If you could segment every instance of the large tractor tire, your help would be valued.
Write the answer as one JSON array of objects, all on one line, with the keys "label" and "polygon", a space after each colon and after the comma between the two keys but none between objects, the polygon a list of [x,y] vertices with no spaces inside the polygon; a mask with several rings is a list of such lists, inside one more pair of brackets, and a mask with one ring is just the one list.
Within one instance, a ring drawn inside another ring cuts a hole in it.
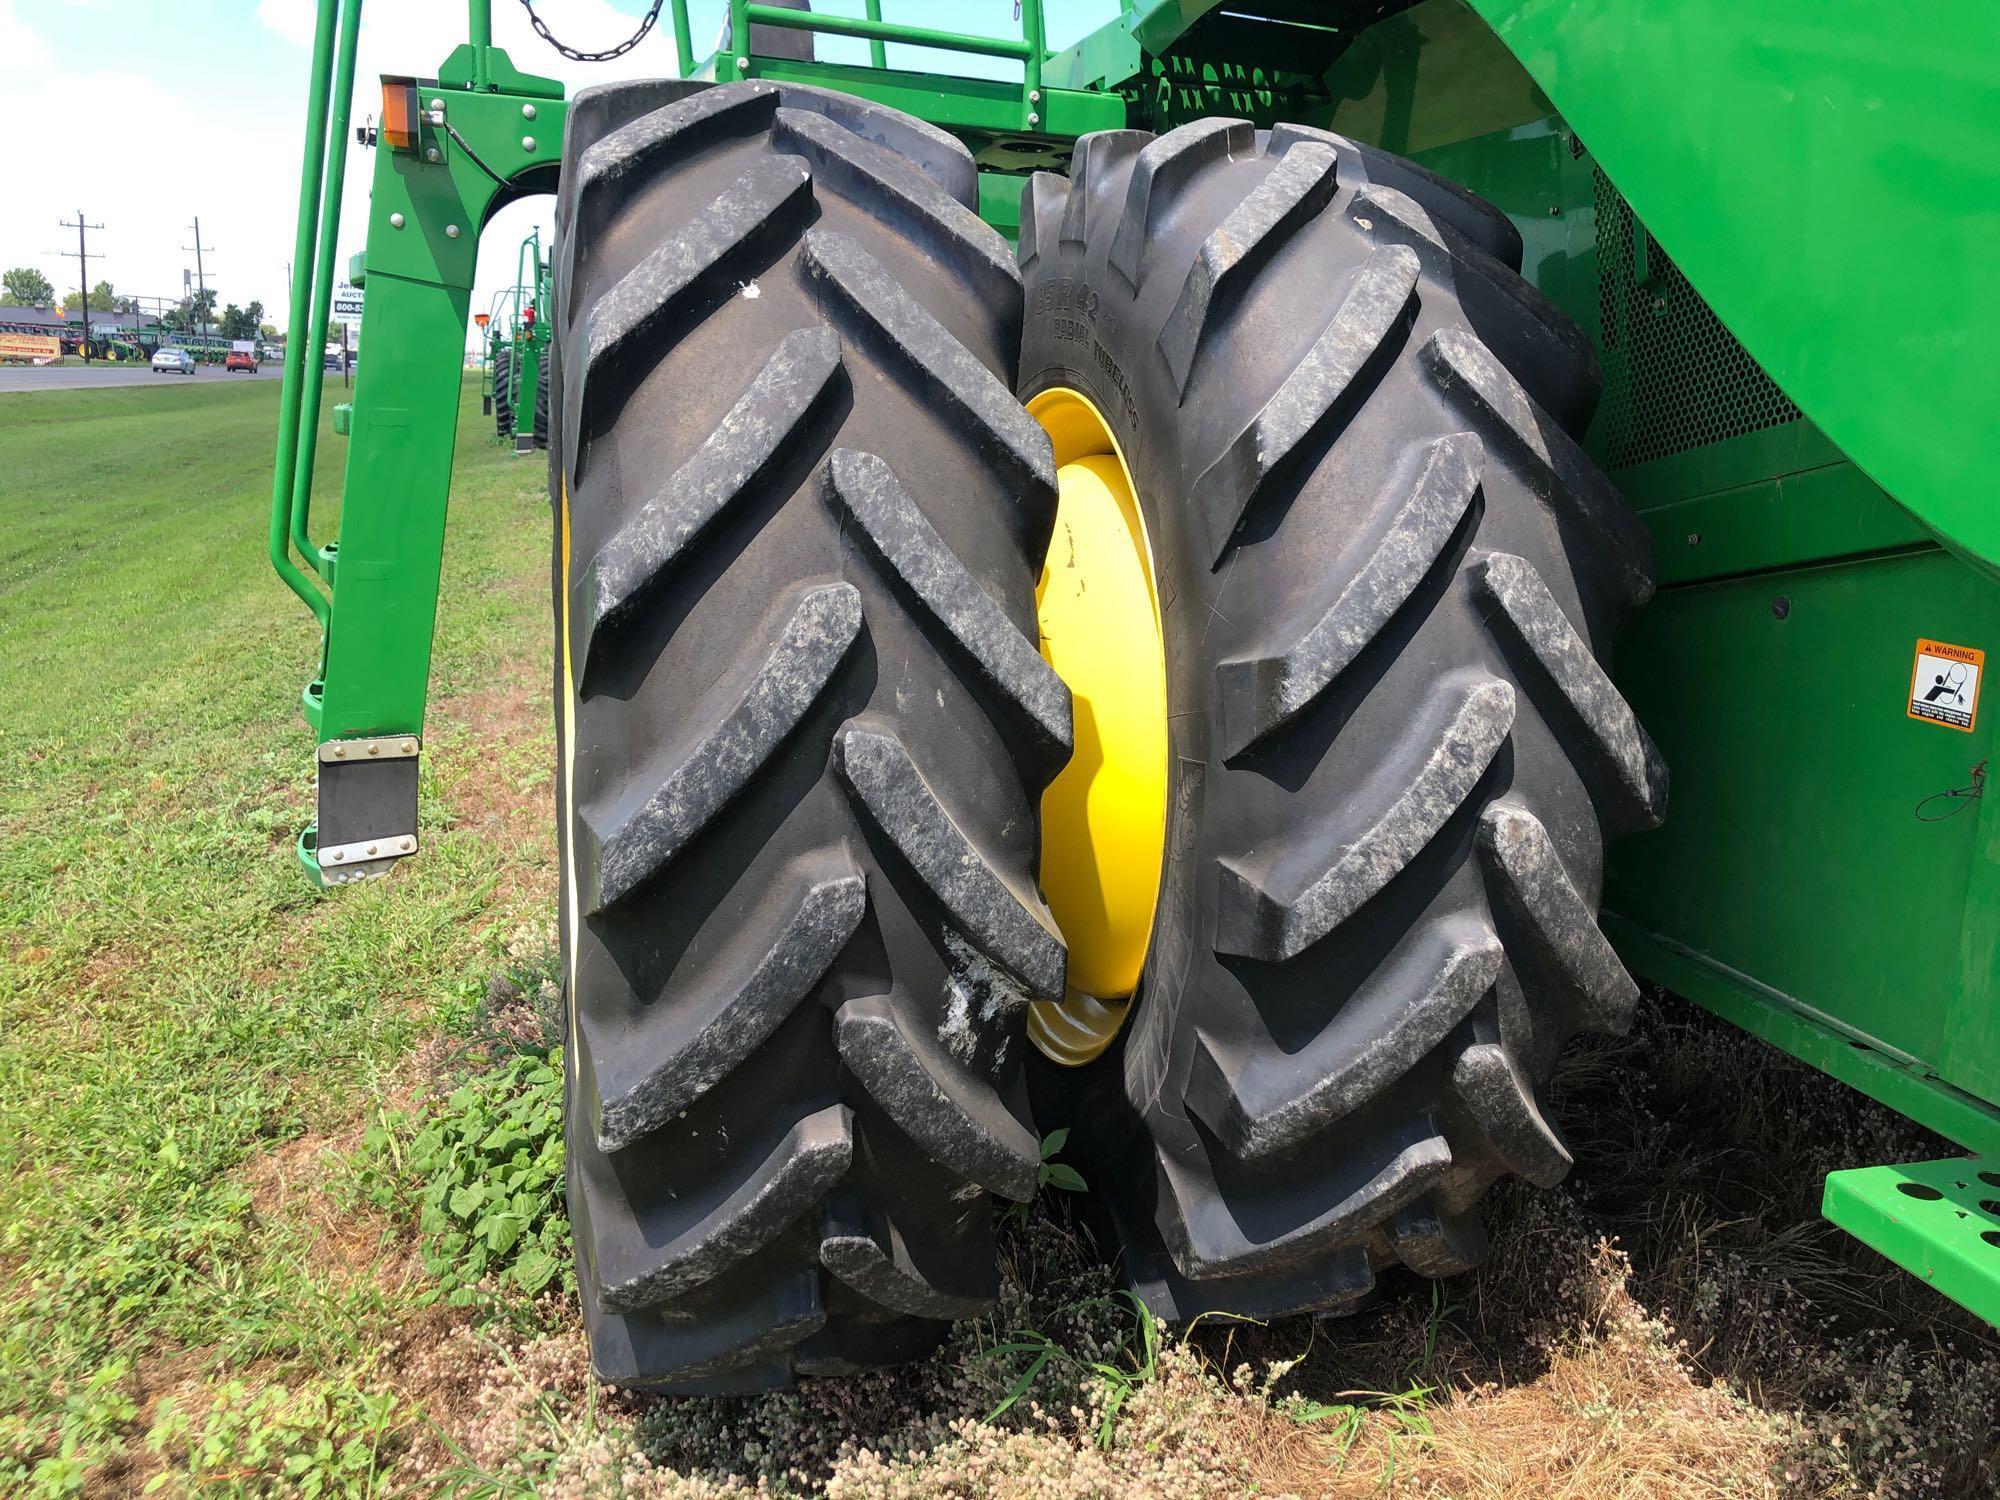
[{"label": "large tractor tire", "polygon": [[1354,1307],[1388,1264],[1438,1276],[1473,1266],[1486,1248],[1476,1201],[1504,1173],[1552,1184],[1571,1161],[1536,1092],[1569,1036],[1626,1027],[1637,992],[1595,923],[1606,841],[1660,821],[1667,783],[1660,759],[1600,664],[1618,622],[1653,591],[1648,535],[1571,437],[1590,417],[1598,376],[1585,339],[1515,273],[1520,241],[1493,210],[1408,163],[1311,129],[1206,120],[1161,135],[1112,131],[1079,141],[1071,179],[1037,174],[1025,192],[1020,248],[1028,305],[1019,390],[1027,401],[1074,389],[1101,414],[1096,441],[1058,440],[1066,518],[1073,462],[1126,460],[1155,570],[1169,721],[1158,910],[1130,1014],[1109,1049],[1077,1068],[1036,1061],[1034,1090],[1045,1128],[1063,1118],[1122,1243],[1124,1274],[1157,1312],[1182,1319],[1211,1309],[1260,1317]]},{"label": "large tractor tire", "polygon": [[550,421],[550,367],[553,360],[553,346],[538,363],[532,432],[535,447],[545,449],[549,447]]},{"label": "large tractor tire", "polygon": [[997,1294],[993,1198],[1026,1201],[1037,1189],[1038,1141],[1025,1122],[1024,1009],[1063,992],[1066,950],[1037,892],[1038,797],[1070,752],[1070,695],[1036,651],[1035,591],[1056,504],[1049,440],[1014,397],[1022,300],[1009,247],[977,218],[973,161],[955,140],[886,108],[810,89],[750,82],[713,87],[654,83],[587,91],[573,108],[558,208],[553,482],[564,559],[557,569],[568,1029],[568,1193],[593,1364],[603,1380],[683,1391],[742,1391],[916,1357]]},{"label": "large tractor tire", "polygon": [[493,408],[496,431],[501,438],[511,438],[514,430],[512,393],[512,350],[504,348],[494,353],[492,363],[493,385]]}]

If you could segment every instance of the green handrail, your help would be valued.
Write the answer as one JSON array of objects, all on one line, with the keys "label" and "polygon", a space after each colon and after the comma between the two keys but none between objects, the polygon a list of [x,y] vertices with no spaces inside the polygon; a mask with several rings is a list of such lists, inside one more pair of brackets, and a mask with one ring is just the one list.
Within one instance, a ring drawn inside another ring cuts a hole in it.
[{"label": "green handrail", "polygon": [[[537,318],[547,316],[548,309],[537,306],[541,262],[538,227],[522,241],[517,249],[516,279],[513,291],[513,341],[518,344],[521,334],[521,306],[525,286],[528,305],[535,308]],[[517,353],[510,364],[510,385],[509,398],[517,414],[522,408],[523,361]],[[528,269],[525,278],[523,272],[524,262]]]},{"label": "green handrail", "polygon": [[687,0],[675,0],[672,7],[675,42],[679,73],[684,78],[692,74],[695,63]]},{"label": "green handrail", "polygon": [[[870,62],[872,67],[879,70],[887,67],[885,42],[879,38],[870,40]],[[874,23],[882,22],[880,0],[866,0],[865,13],[867,20]]]},{"label": "green handrail", "polygon": [[332,568],[309,539],[308,528],[324,370],[323,337],[334,285],[350,112],[362,0],[341,0],[340,48],[329,112],[327,166],[319,215],[317,248],[311,261],[312,301],[307,327],[316,356],[302,368],[303,388],[300,398],[300,430],[290,505],[290,534],[293,547],[322,577],[331,578]]},{"label": "green handrail", "polygon": [[319,198],[326,151],[326,128],[333,63],[336,13],[335,0],[319,0],[310,74],[295,245],[295,273],[291,293],[268,543],[269,558],[279,577],[308,605],[324,629],[331,613],[326,597],[290,559],[288,535],[295,456],[300,436],[299,396],[302,384],[306,322],[309,303],[309,271],[316,238]]},{"label": "green handrail", "polygon": [[862,18],[844,17],[799,11],[743,0],[732,0],[732,11],[742,12],[746,37],[749,23],[930,47],[942,50],[1025,59],[1033,49],[1025,37],[1012,38],[952,32]]},{"label": "green handrail", "polygon": [[[1018,37],[985,36],[881,21],[879,0],[868,0],[864,19],[790,10],[748,0],[730,0],[731,52],[716,58],[716,77],[728,81],[748,76],[750,26],[754,24],[869,40],[871,61],[876,68],[886,68],[886,42],[948,51],[1009,58],[1023,62],[1022,103],[1024,129],[1041,124],[1042,69],[1046,48],[1042,0],[1021,0],[1022,34]],[[686,24],[686,0],[674,0],[677,38]],[[684,56],[683,73],[692,69]]]}]

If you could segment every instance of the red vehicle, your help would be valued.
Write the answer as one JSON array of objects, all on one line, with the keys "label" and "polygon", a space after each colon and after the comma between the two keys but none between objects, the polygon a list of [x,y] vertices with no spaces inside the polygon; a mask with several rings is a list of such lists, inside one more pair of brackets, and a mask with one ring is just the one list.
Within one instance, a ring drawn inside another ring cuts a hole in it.
[{"label": "red vehicle", "polygon": [[232,348],[227,354],[225,360],[225,373],[239,371],[255,374],[260,366],[260,361],[254,348]]}]

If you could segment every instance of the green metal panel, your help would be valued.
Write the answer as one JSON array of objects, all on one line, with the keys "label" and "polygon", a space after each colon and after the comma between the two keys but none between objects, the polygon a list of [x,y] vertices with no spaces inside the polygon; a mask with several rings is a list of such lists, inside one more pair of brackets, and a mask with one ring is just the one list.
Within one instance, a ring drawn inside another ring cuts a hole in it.
[{"label": "green metal panel", "polygon": [[1788,472],[1748,484],[1661,503],[1641,511],[1654,536],[1658,582],[1664,586],[1847,557],[1933,546],[1926,530],[1850,463],[1836,462],[1815,468]]},{"label": "green metal panel", "polygon": [[1831,6],[1800,0],[1746,6],[1738,0],[1600,0],[1587,6],[1544,0],[1473,0],[1474,5],[1582,138],[1679,266],[1790,398],[1879,484],[1951,544],[2000,566],[2000,508],[1992,503],[1992,476],[2000,467],[2000,279],[1992,274],[1992,247],[2000,241],[2000,109],[1995,109],[2000,10],[1984,0],[1939,0],[1916,19],[1904,6]]},{"label": "green metal panel", "polygon": [[2000,1323],[2000,1157],[1988,1156],[1831,1172],[1826,1180],[1823,1208],[1826,1217],[1990,1323]]},{"label": "green metal panel", "polygon": [[368,293],[368,355],[358,373],[344,496],[363,497],[343,503],[334,587],[335,610],[328,634],[319,740],[421,731],[457,413],[457,389],[471,289],[417,281],[376,269]]},{"label": "green metal panel", "polygon": [[1010,244],[1018,243],[1021,200],[1026,179],[1018,175],[981,171],[978,176],[980,218],[1007,238]]},{"label": "green metal panel", "polygon": [[1965,1148],[2000,1156],[2000,1109],[1940,1080],[1915,1060],[1886,1051],[1872,1039],[1825,1015],[1665,936],[1645,930],[1630,920],[1608,911],[1603,914],[1603,928],[1631,969]]},{"label": "green metal panel", "polygon": [[1933,547],[1907,554],[1664,589],[1619,645],[1619,679],[1674,772],[1671,811],[1665,827],[1625,841],[1608,872],[1605,906],[1643,931],[1667,935],[1695,956],[1754,982],[1970,1089],[1980,1077],[1945,1054],[1948,1015],[1981,1000],[1963,989],[1963,935],[2000,870],[1981,854],[1985,801],[1939,796],[1974,783],[1973,768],[1991,753],[1995,713],[1984,704],[1975,736],[1906,716],[1918,636],[1977,646],[2000,639],[2000,594],[1983,573]]}]

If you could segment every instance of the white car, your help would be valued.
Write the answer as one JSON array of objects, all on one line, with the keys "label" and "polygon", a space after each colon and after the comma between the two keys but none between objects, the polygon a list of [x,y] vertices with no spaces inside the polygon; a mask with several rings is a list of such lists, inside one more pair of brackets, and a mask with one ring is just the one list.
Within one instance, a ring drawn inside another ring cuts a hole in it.
[{"label": "white car", "polygon": [[196,373],[196,362],[187,350],[180,348],[161,348],[155,352],[151,360],[151,371],[156,374],[172,372],[192,376]]}]

